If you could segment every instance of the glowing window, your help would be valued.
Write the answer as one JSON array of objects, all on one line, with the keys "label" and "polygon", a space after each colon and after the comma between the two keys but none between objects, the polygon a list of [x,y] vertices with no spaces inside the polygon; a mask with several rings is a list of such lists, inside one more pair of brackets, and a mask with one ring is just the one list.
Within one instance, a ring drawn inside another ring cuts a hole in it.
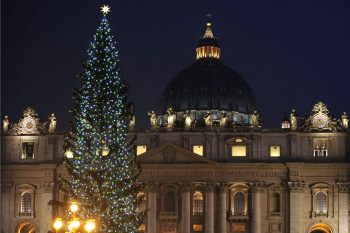
[{"label": "glowing window", "polygon": [[141,224],[138,229],[138,232],[146,232],[146,225],[145,224]]},{"label": "glowing window", "polygon": [[326,213],[327,211],[327,197],[326,193],[322,192],[318,192],[316,196],[316,212],[319,213]]},{"label": "glowing window", "polygon": [[139,193],[137,196],[137,209],[140,213],[141,212],[146,210],[146,195],[143,193]]},{"label": "glowing window", "polygon": [[34,142],[23,142],[22,145],[22,159],[33,159],[34,157]]},{"label": "glowing window", "polygon": [[232,147],[232,156],[235,157],[242,157],[246,156],[246,145],[235,145],[233,146]]},{"label": "glowing window", "polygon": [[31,207],[32,197],[30,193],[24,193],[21,197],[21,213],[30,213],[31,211]]},{"label": "glowing window", "polygon": [[203,215],[203,195],[202,193],[197,191],[197,192],[194,193],[193,198],[193,215],[198,216],[199,216]]},{"label": "glowing window", "polygon": [[136,149],[136,154],[137,156],[142,154],[146,152],[147,150],[147,146],[145,145],[138,145]]},{"label": "glowing window", "polygon": [[280,146],[270,146],[270,157],[280,157]]},{"label": "glowing window", "polygon": [[193,231],[196,232],[202,232],[203,230],[203,225],[201,224],[194,224],[193,227]]},{"label": "glowing window", "polygon": [[237,216],[241,216],[245,215],[245,197],[244,193],[239,191],[240,192],[236,192],[234,196],[234,215]]},{"label": "glowing window", "polygon": [[233,141],[236,143],[243,143],[243,139],[242,138],[238,138]]},{"label": "glowing window", "polygon": [[197,154],[198,155],[203,156],[204,152],[204,146],[202,145],[194,145],[193,148],[193,153]]}]

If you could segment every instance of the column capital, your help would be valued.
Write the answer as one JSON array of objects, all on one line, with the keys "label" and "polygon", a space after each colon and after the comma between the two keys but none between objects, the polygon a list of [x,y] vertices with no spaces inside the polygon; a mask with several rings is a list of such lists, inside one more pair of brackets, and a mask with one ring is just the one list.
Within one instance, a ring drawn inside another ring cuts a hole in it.
[{"label": "column capital", "polygon": [[158,183],[147,183],[146,186],[146,190],[149,192],[156,192],[158,189]]},{"label": "column capital", "polygon": [[53,182],[48,182],[46,183],[42,183],[38,185],[38,192],[41,193],[52,193],[53,191],[54,186],[55,186]]},{"label": "column capital", "polygon": [[251,192],[253,193],[257,193],[264,192],[267,186],[266,187],[266,183],[258,181],[259,182],[251,182],[250,184]]},{"label": "column capital", "polygon": [[181,182],[183,183],[179,183],[181,188],[181,192],[183,193],[187,193],[191,191],[191,187],[192,187],[191,183],[187,182]]},{"label": "column capital", "polygon": [[10,192],[13,186],[13,183],[11,182],[9,183],[1,183],[1,190],[3,193],[7,193]]},{"label": "column capital", "polygon": [[205,184],[206,192],[213,192],[214,191],[217,184],[218,183],[211,182],[209,182]]},{"label": "column capital", "polygon": [[287,181],[285,184],[286,187],[288,187],[291,193],[302,193],[304,192],[305,182],[303,181]]},{"label": "column capital", "polygon": [[350,189],[350,182],[336,182],[336,184],[338,188],[338,192],[341,193],[349,193]]},{"label": "column capital", "polygon": [[228,187],[229,187],[228,183],[220,183],[219,190],[220,188],[220,192],[227,192],[228,191]]}]

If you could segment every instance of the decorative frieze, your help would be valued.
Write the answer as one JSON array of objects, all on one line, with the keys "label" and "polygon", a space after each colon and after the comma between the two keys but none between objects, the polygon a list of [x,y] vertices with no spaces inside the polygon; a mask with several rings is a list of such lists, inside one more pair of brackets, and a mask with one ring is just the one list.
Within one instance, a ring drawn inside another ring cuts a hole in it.
[{"label": "decorative frieze", "polygon": [[188,177],[192,176],[209,177],[287,177],[287,172],[282,170],[270,171],[272,170],[265,170],[253,169],[255,170],[248,169],[240,170],[236,169],[232,169],[220,170],[216,171],[214,167],[214,169],[181,169],[175,170],[176,169],[160,170],[147,170],[145,168],[142,172],[142,177]]}]

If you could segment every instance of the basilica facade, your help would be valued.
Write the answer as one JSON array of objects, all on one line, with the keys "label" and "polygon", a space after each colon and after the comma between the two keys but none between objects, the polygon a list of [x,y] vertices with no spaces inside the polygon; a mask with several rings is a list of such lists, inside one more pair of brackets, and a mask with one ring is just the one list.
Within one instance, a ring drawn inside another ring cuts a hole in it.
[{"label": "basilica facade", "polygon": [[[283,118],[280,129],[263,128],[253,92],[249,85],[238,73],[227,66],[220,59],[221,51],[218,40],[213,34],[211,22],[207,21],[204,35],[199,40],[194,63],[182,71],[168,84],[157,107],[149,112],[150,128],[144,132],[135,129],[135,119],[131,117],[129,137],[137,136],[136,149],[137,159],[143,170],[137,182],[145,188],[137,195],[138,210],[147,212],[139,231],[150,233],[335,233],[349,233],[349,207],[350,141],[347,114],[334,118],[326,104],[321,101],[310,107],[310,115],[305,118],[298,117],[297,111],[291,109],[290,115]],[[53,113],[44,124],[33,108],[27,107],[22,118],[13,123],[5,116],[3,123],[1,166],[1,232],[32,233],[37,232],[44,233],[52,231],[52,220],[62,214],[62,208],[54,203],[65,201],[64,188],[60,178],[69,178],[62,163],[63,157],[72,155],[63,151],[63,134],[56,132],[56,119]]]}]

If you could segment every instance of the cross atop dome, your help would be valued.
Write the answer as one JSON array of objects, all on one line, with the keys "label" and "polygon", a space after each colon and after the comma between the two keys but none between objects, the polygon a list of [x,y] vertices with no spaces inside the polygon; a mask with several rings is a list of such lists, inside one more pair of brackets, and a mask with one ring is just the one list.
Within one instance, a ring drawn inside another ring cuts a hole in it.
[{"label": "cross atop dome", "polygon": [[203,38],[214,38],[214,36],[211,29],[212,24],[211,21],[211,17],[212,17],[210,13],[208,13],[207,16],[206,30],[204,35]]}]

